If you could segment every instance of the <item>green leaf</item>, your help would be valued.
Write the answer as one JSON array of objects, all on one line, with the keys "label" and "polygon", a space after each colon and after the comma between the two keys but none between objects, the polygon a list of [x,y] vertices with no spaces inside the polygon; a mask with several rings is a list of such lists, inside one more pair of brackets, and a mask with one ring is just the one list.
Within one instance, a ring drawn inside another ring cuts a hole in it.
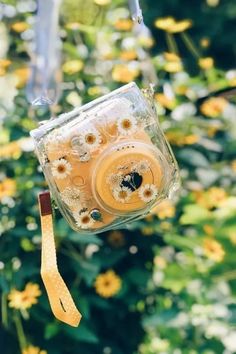
[{"label": "green leaf", "polygon": [[165,237],[164,238],[167,243],[172,245],[176,247],[183,248],[191,249],[195,248],[198,244],[195,240],[192,239],[187,236],[182,236],[174,234],[167,234],[163,236]]},{"label": "green leaf", "polygon": [[182,216],[180,218],[180,224],[184,225],[193,224],[197,224],[203,222],[212,218],[212,216],[210,212],[205,208],[201,206],[194,204],[189,204],[184,207],[184,212]]},{"label": "green leaf", "polygon": [[99,339],[98,338],[95,334],[86,324],[82,322],[79,326],[80,327],[75,328],[68,326],[63,326],[63,331],[69,336],[75,340],[81,342],[94,343],[94,344],[98,343]]},{"label": "green leaf", "polygon": [[142,322],[143,322],[144,327],[155,327],[161,325],[166,325],[167,323],[175,318],[178,312],[177,310],[172,309],[170,310],[162,311],[150,316],[144,318]]},{"label": "green leaf", "polygon": [[150,276],[150,273],[146,270],[141,268],[137,268],[138,267],[130,269],[129,269],[126,274],[126,277],[128,281],[138,286],[145,287]]},{"label": "green leaf", "polygon": [[183,148],[178,154],[178,158],[180,159],[187,164],[192,166],[199,167],[207,167],[209,166],[209,162],[205,156],[200,152],[190,148]]},{"label": "green leaf", "polygon": [[50,339],[52,338],[59,332],[60,328],[58,324],[59,323],[47,323],[44,332],[44,338],[46,339]]},{"label": "green leaf", "polygon": [[102,245],[103,243],[102,239],[95,235],[81,234],[73,232],[72,232],[68,234],[68,239],[74,242],[82,244],[93,244]]}]

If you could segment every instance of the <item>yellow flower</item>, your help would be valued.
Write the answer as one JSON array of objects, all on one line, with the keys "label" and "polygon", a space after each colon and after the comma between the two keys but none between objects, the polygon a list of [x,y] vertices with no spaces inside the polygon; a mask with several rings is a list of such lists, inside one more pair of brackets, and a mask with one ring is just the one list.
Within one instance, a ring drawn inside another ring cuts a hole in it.
[{"label": "yellow flower", "polygon": [[182,20],[177,22],[171,26],[170,27],[168,31],[168,32],[173,33],[178,33],[183,32],[191,27],[192,27],[192,21],[190,20]]},{"label": "yellow flower", "polygon": [[122,284],[121,279],[113,270],[109,270],[106,272],[98,275],[95,281],[95,289],[98,295],[102,297],[107,298],[111,297],[115,295],[120,291],[121,287]]},{"label": "yellow flower", "polygon": [[10,66],[12,62],[10,60],[6,59],[0,59],[0,70],[3,70],[5,72],[6,69]]},{"label": "yellow flower", "polygon": [[205,224],[204,226],[203,224],[203,229],[207,235],[212,236],[214,233],[214,229],[211,225]]},{"label": "yellow flower", "polygon": [[66,24],[65,27],[66,29],[73,30],[79,30],[81,26],[81,24],[77,22],[70,22]]},{"label": "yellow flower", "polygon": [[159,219],[162,219],[174,217],[175,213],[175,207],[170,200],[165,200],[163,201],[151,210],[151,213],[156,215]]},{"label": "yellow flower", "polygon": [[125,243],[125,239],[123,233],[119,231],[115,230],[115,231],[110,232],[108,236],[108,242],[114,247],[122,247]]},{"label": "yellow flower", "polygon": [[216,134],[221,128],[221,126],[213,125],[214,126],[209,126],[207,129],[207,135],[211,138],[213,138]]},{"label": "yellow flower", "polygon": [[161,18],[156,20],[155,23],[155,27],[157,27],[157,28],[165,31],[171,33],[177,33],[182,32],[188,29],[192,26],[192,22],[191,20],[187,20],[177,21],[172,17],[168,17],[164,18]]},{"label": "yellow flower", "polygon": [[132,29],[133,25],[133,23],[131,19],[121,19],[117,20],[114,24],[115,29],[116,29],[120,31],[130,31]]},{"label": "yellow flower", "polygon": [[145,48],[149,48],[153,47],[154,43],[155,43],[154,39],[150,36],[146,36],[141,34],[138,38],[138,43]]},{"label": "yellow flower", "polygon": [[160,256],[155,256],[154,259],[154,264],[160,269],[164,269],[165,267],[166,269],[167,263],[164,257]]},{"label": "yellow flower", "polygon": [[219,117],[227,106],[228,102],[225,98],[221,97],[213,97],[208,99],[201,105],[200,109],[203,114],[209,117],[214,118]]},{"label": "yellow flower", "polygon": [[6,72],[6,70],[5,69],[0,67],[0,76],[5,76]]},{"label": "yellow flower", "polygon": [[216,262],[221,262],[223,259],[225,255],[225,252],[221,244],[217,241],[210,238],[206,238],[203,242],[203,246],[204,254],[210,259]]},{"label": "yellow flower", "polygon": [[0,59],[0,76],[4,76],[6,73],[7,68],[11,65],[12,62],[10,60],[6,59]]},{"label": "yellow flower", "polygon": [[11,25],[11,29],[16,32],[19,33],[23,32],[29,28],[29,24],[25,22],[21,21],[23,22],[18,22],[14,23]]},{"label": "yellow flower", "polygon": [[204,192],[205,191],[197,191],[194,193],[197,204],[198,204],[208,209],[213,209],[211,208],[219,207],[223,201],[224,202],[227,198],[227,194],[224,189],[223,189],[219,187],[211,187],[210,189]]},{"label": "yellow flower", "polygon": [[134,60],[137,58],[137,52],[134,50],[125,50],[127,51],[122,51],[120,54],[120,59],[129,61]]},{"label": "yellow flower", "polygon": [[124,64],[119,64],[115,65],[113,70],[112,72],[112,76],[113,80],[119,82],[124,83],[128,83],[136,79],[139,75],[139,70],[132,68]]},{"label": "yellow flower", "polygon": [[98,86],[93,86],[89,88],[88,89],[88,94],[91,96],[96,96],[101,94],[102,92],[101,93],[101,88]]},{"label": "yellow flower", "polygon": [[0,59],[0,67],[6,68],[10,67],[8,66],[11,65],[12,61],[11,63],[11,60],[7,59]]},{"label": "yellow flower", "polygon": [[197,143],[199,140],[199,136],[198,136],[194,134],[190,134],[190,135],[185,136],[183,140],[183,144],[187,145],[191,145]]},{"label": "yellow flower", "polygon": [[47,354],[47,351],[43,350],[42,350],[39,348],[31,345],[27,347],[28,348],[23,349],[22,354]]},{"label": "yellow flower", "polygon": [[172,61],[174,62],[169,62],[165,63],[164,68],[165,71],[171,73],[177,73],[182,71],[183,70],[183,66],[181,61]]},{"label": "yellow flower", "polygon": [[164,108],[166,108],[170,110],[174,109],[176,105],[175,99],[171,98],[168,98],[165,94],[161,93],[156,93],[154,97],[157,102],[161,104]]},{"label": "yellow flower", "polygon": [[162,221],[160,224],[161,229],[165,231],[169,231],[171,229],[172,225],[171,223],[166,221]]},{"label": "yellow flower", "polygon": [[229,80],[229,86],[231,86],[235,87],[236,85],[236,77],[235,77]]},{"label": "yellow flower", "polygon": [[156,20],[154,24],[156,28],[166,31],[168,31],[170,27],[171,26],[175,24],[175,21],[173,17],[168,17],[164,18],[161,18]]},{"label": "yellow flower", "polygon": [[153,221],[153,215],[149,214],[145,217],[145,219],[148,223],[149,222]]},{"label": "yellow flower", "polygon": [[181,95],[186,95],[189,89],[188,88],[186,85],[179,85],[175,87],[174,88],[174,89],[176,93],[176,94]]},{"label": "yellow flower", "polygon": [[37,297],[41,296],[41,292],[38,285],[32,283],[28,283],[23,291],[15,290],[17,289],[12,289],[8,296],[9,303],[9,307],[10,307],[23,310],[32,307],[32,305],[37,303],[38,302]]},{"label": "yellow flower", "polygon": [[23,68],[16,69],[14,72],[14,73],[17,78],[18,82],[16,86],[17,88],[21,88],[25,86],[29,78],[30,73],[30,69],[27,67],[21,67]]},{"label": "yellow flower", "polygon": [[94,3],[101,6],[105,6],[111,3],[111,0],[94,0]]},{"label": "yellow flower", "polygon": [[145,226],[147,227],[143,227],[141,230],[142,234],[146,236],[150,236],[154,234],[155,231],[153,227],[149,226]]},{"label": "yellow flower", "polygon": [[200,45],[204,48],[208,48],[210,44],[210,42],[209,38],[202,38],[200,42]]},{"label": "yellow flower", "polygon": [[18,141],[14,141],[2,146],[0,146],[0,158],[15,158],[17,159],[21,154],[21,150],[20,145]]},{"label": "yellow flower", "polygon": [[6,178],[0,184],[0,199],[4,197],[11,197],[15,195],[16,191],[16,183],[14,179]]},{"label": "yellow flower", "polygon": [[184,133],[180,131],[168,131],[166,134],[166,136],[170,144],[177,145],[177,146],[190,145],[197,143],[199,140],[199,136],[198,136],[195,134],[184,135]]},{"label": "yellow flower", "polygon": [[81,60],[77,59],[79,60],[72,60],[68,61],[63,64],[62,68],[65,73],[69,75],[72,75],[81,71],[84,65],[84,64]]},{"label": "yellow flower", "polygon": [[164,57],[167,61],[174,62],[180,62],[181,60],[181,59],[177,54],[170,52],[166,52],[164,53]]},{"label": "yellow flower", "polygon": [[219,5],[220,0],[206,0],[208,6],[213,7],[215,7]]},{"label": "yellow flower", "polygon": [[198,62],[199,65],[201,69],[206,70],[207,70],[211,69],[214,65],[214,59],[210,57],[206,57],[204,58],[200,58]]}]

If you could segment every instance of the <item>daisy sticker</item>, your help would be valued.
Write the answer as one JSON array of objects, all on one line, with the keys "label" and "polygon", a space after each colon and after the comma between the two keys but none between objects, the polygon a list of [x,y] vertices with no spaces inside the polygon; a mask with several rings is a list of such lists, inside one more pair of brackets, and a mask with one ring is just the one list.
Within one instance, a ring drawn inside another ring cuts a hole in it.
[{"label": "daisy sticker", "polygon": [[126,187],[118,187],[113,190],[113,195],[116,201],[123,203],[127,202],[130,198],[132,193],[132,190],[130,188]]},{"label": "daisy sticker", "polygon": [[134,165],[132,169],[132,171],[136,172],[142,175],[143,174],[144,174],[149,171],[150,167],[150,163],[146,160],[141,160],[141,161]]},{"label": "daisy sticker", "polygon": [[117,120],[117,126],[118,130],[121,135],[132,135],[137,129],[137,122],[135,118],[133,117],[122,117]]},{"label": "daisy sticker", "polygon": [[82,146],[82,147],[91,152],[97,149],[101,143],[102,139],[100,134],[98,130],[92,127],[92,128],[84,130],[80,135],[79,138],[79,142]]},{"label": "daisy sticker", "polygon": [[120,185],[123,179],[123,175],[119,172],[120,173],[114,173],[108,176],[106,182],[112,186],[110,187],[116,187]]},{"label": "daisy sticker", "polygon": [[52,174],[55,178],[60,179],[65,179],[70,173],[72,169],[72,167],[70,163],[64,158],[63,158],[56,160],[52,162]]},{"label": "daisy sticker", "polygon": [[82,194],[80,190],[76,188],[66,187],[61,193],[62,200],[69,206],[74,207],[78,207],[78,205],[80,205],[82,197]]},{"label": "daisy sticker", "polygon": [[87,229],[92,227],[95,222],[90,215],[89,211],[82,211],[84,212],[74,213],[74,217],[76,221],[76,225],[82,229]]},{"label": "daisy sticker", "polygon": [[138,193],[138,194],[140,198],[143,202],[148,203],[156,199],[158,192],[156,186],[153,184],[145,184],[145,185],[141,187]]}]

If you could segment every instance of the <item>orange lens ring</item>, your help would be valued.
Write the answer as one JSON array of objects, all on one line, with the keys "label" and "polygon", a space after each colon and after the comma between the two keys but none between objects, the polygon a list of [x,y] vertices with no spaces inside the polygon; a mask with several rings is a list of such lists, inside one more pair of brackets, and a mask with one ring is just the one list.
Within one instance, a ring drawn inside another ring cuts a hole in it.
[{"label": "orange lens ring", "polygon": [[128,148],[124,146],[124,150],[111,152],[111,153],[103,158],[97,163],[97,167],[94,174],[95,183],[94,184],[94,192],[97,197],[98,203],[109,212],[113,212],[116,214],[123,214],[126,212],[134,212],[140,209],[146,208],[149,205],[141,199],[138,193],[140,189],[135,190],[126,202],[122,202],[115,200],[112,190],[107,182],[108,179],[111,174],[118,174],[118,166],[130,165],[126,174],[130,173],[132,165],[132,162],[147,161],[151,169],[142,176],[142,186],[149,185],[155,185],[159,191],[163,180],[163,167],[155,152],[144,144],[135,143],[133,146]]}]

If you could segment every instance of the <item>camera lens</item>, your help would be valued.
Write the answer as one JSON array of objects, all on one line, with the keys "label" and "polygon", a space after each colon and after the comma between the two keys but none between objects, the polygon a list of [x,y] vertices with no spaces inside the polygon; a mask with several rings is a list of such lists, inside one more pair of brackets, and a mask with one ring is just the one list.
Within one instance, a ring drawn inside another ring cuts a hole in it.
[{"label": "camera lens", "polygon": [[123,215],[129,213],[133,214],[140,213],[140,210],[150,208],[157,200],[163,189],[165,178],[165,171],[167,171],[165,159],[158,149],[148,144],[137,141],[126,143],[122,142],[106,149],[97,162],[94,171],[92,179],[92,186],[94,197],[101,208],[116,215]]}]

